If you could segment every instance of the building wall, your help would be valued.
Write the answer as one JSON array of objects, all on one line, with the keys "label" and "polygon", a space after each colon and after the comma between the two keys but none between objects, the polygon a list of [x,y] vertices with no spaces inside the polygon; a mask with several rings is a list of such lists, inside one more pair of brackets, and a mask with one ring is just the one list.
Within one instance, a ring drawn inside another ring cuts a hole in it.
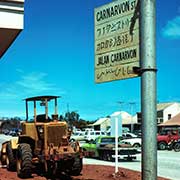
[{"label": "building wall", "polygon": [[100,130],[102,131],[106,131],[107,129],[110,125],[110,119],[108,119],[104,121],[101,125]]},{"label": "building wall", "polygon": [[179,103],[175,103],[173,104],[165,109],[164,108],[163,115],[163,122],[167,121],[168,119],[168,115],[171,115],[171,118],[170,119],[179,113],[180,113],[180,104]]},{"label": "building wall", "polygon": [[110,119],[108,118],[107,117],[104,121],[99,124],[95,125],[94,126],[94,130],[98,130],[105,131],[110,127]]}]

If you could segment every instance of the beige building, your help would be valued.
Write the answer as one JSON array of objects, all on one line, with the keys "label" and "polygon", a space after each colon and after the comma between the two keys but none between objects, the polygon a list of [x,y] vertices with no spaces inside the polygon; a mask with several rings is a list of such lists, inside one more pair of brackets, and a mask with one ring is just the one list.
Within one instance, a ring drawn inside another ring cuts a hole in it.
[{"label": "beige building", "polygon": [[[177,115],[179,112],[180,114],[180,103],[174,102],[171,102],[167,103],[161,103],[157,104],[157,124],[159,124],[165,122],[170,119]],[[141,113],[137,113],[138,119],[138,123],[141,124]]]},{"label": "beige building", "polygon": [[[122,117],[122,126],[124,127],[128,127],[130,130],[132,126],[133,128],[135,127],[130,125],[133,124],[133,125],[137,124],[137,116],[132,116],[126,112],[124,111],[120,111],[122,112],[114,112],[116,113],[120,113]],[[92,123],[92,127],[96,130],[98,130],[105,131],[109,129],[111,125],[110,120],[111,122],[111,118],[107,118],[109,117],[105,118],[101,118],[97,120],[93,125]]]},{"label": "beige building", "polygon": [[169,120],[175,116],[179,113],[180,113],[180,103],[174,102],[170,102],[172,103],[162,103],[157,105],[157,120],[158,124],[160,123],[167,122],[165,121]]},{"label": "beige building", "polygon": [[107,130],[109,129],[110,125],[110,118],[101,118],[97,120],[92,126],[94,130],[108,131]]},{"label": "beige building", "polygon": [[[167,121],[175,116],[180,113],[180,103],[174,102],[170,103],[161,103],[157,104],[157,124],[159,124]],[[122,126],[125,127],[129,128],[130,131],[139,130],[141,127],[141,113],[138,113],[134,116],[132,116],[126,112],[121,112],[122,116]],[[96,130],[100,130],[105,131],[109,129],[110,127],[110,118],[99,118],[93,125],[92,123],[92,127]]]}]

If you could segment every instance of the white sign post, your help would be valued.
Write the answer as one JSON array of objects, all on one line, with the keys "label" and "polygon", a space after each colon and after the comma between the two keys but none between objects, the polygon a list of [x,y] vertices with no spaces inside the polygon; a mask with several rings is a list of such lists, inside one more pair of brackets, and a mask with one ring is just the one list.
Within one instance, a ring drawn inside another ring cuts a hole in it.
[{"label": "white sign post", "polygon": [[133,27],[133,32],[130,32],[130,29],[137,3],[137,0],[118,0],[111,3],[107,4],[95,9],[95,14],[94,18],[95,24],[95,82],[98,83],[115,80],[129,78],[138,76],[133,71],[133,67],[139,67],[139,22],[137,19]]},{"label": "white sign post", "polygon": [[116,131],[115,142],[115,173],[119,172],[118,171],[118,119],[116,116],[115,120],[116,128],[115,133]]},{"label": "white sign post", "polygon": [[111,117],[111,136],[115,136],[115,173],[119,172],[118,171],[118,157],[119,159],[118,152],[118,143],[119,145],[118,140],[119,136],[122,136],[122,119],[121,112],[116,112],[112,114]]}]

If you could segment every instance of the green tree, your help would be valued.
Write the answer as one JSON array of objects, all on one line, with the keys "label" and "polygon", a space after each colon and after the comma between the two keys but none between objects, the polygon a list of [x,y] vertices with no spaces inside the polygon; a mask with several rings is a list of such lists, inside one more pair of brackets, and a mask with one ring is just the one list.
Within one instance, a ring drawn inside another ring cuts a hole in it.
[{"label": "green tree", "polygon": [[77,112],[73,111],[71,112],[67,112],[65,115],[65,119],[64,117],[65,121],[67,121],[70,127],[74,126],[75,122],[80,120],[79,119],[80,116]]}]

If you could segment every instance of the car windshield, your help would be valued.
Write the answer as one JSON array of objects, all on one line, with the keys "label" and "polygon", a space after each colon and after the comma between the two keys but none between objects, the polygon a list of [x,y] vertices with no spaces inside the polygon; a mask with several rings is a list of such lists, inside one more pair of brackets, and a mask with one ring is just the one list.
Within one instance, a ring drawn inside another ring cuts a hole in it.
[{"label": "car windshield", "polygon": [[76,132],[77,133],[75,133],[72,135],[78,136],[80,134]]},{"label": "car windshield", "polygon": [[113,138],[102,138],[101,141],[103,143],[115,143],[115,138],[111,137]]},{"label": "car windshield", "polygon": [[[115,137],[107,137],[109,138],[103,137],[101,140],[102,143],[111,143],[115,144]],[[120,136],[118,139],[118,142],[120,142],[122,138]]]},{"label": "car windshield", "polygon": [[177,131],[175,130],[162,130],[162,132],[161,130],[159,134],[162,135],[176,135],[177,133]]}]

